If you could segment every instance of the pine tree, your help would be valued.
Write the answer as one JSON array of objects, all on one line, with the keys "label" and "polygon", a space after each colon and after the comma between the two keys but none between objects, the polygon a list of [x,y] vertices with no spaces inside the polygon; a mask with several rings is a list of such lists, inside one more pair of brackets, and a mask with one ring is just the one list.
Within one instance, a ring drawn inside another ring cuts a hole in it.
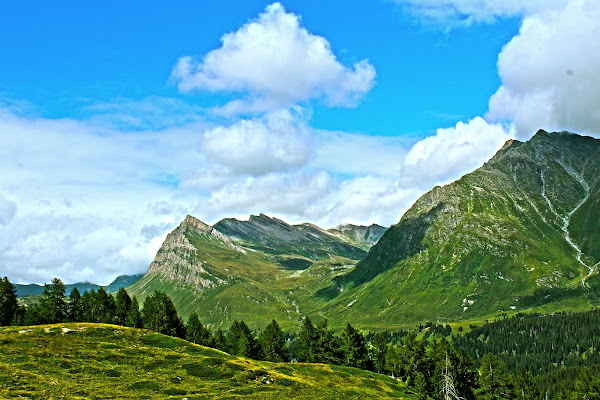
[{"label": "pine tree", "polygon": [[83,309],[82,300],[80,292],[76,286],[71,291],[69,296],[68,307],[68,320],[72,322],[79,322],[83,321]]},{"label": "pine tree", "polygon": [[315,329],[316,335],[316,341],[313,345],[313,362],[319,362],[337,365],[342,365],[345,361],[344,352],[339,339],[335,334],[335,330],[328,328],[328,324],[327,320],[323,320]]},{"label": "pine tree", "polygon": [[201,345],[205,346],[209,346],[213,345],[212,335],[210,331],[206,328],[203,325],[200,321],[196,312],[193,312],[190,316],[186,325],[186,340]]},{"label": "pine tree", "polygon": [[372,367],[370,358],[369,359],[364,337],[360,332],[347,323],[345,330],[343,332],[343,337],[345,344],[345,351],[346,361],[345,365],[368,370]]},{"label": "pine tree", "polygon": [[417,395],[418,400],[426,400],[428,397],[427,383],[425,378],[423,374],[422,373],[418,373],[415,377],[413,384],[413,386]]},{"label": "pine tree", "polygon": [[317,335],[315,326],[312,323],[309,317],[305,317],[302,324],[296,346],[295,351],[295,356],[298,362],[315,362],[314,352],[317,340]]},{"label": "pine tree", "polygon": [[542,398],[542,396],[540,392],[537,388],[530,373],[522,368],[514,375],[514,381],[516,396],[517,399],[522,400],[536,400]]},{"label": "pine tree", "polygon": [[137,328],[143,328],[143,322],[140,310],[138,301],[135,295],[131,300],[131,304],[125,320],[125,326]]},{"label": "pine tree", "polygon": [[373,354],[374,366],[375,370],[379,373],[383,373],[387,372],[386,363],[387,345],[384,334],[378,331],[373,338]]},{"label": "pine tree", "polygon": [[51,284],[46,284],[39,303],[39,310],[42,323],[50,323],[65,322],[67,315],[67,303],[65,294],[66,288],[63,282],[58,278],[54,278]]},{"label": "pine tree", "polygon": [[222,329],[219,329],[215,332],[214,337],[214,347],[222,351],[227,351],[227,341],[224,333]]},{"label": "pine tree", "polygon": [[274,362],[281,362],[289,360],[288,359],[287,349],[282,330],[274,318],[271,323],[261,333],[259,337],[259,342],[262,348],[264,360]]},{"label": "pine tree", "polygon": [[510,377],[508,374],[504,363],[498,360],[496,356],[492,354],[486,354],[481,361],[480,374],[480,387],[476,392],[479,400],[513,399],[512,385],[510,383]]},{"label": "pine tree", "polygon": [[145,328],[153,330],[159,333],[182,338],[185,337],[185,327],[178,315],[175,307],[169,296],[165,292],[155,291],[154,294],[146,298],[141,312]]},{"label": "pine tree", "polygon": [[127,292],[124,288],[120,288],[117,293],[115,303],[115,312],[116,320],[117,324],[122,325],[126,325],[127,315],[131,307],[131,299]]},{"label": "pine tree", "polygon": [[10,325],[14,318],[18,306],[16,290],[15,286],[9,281],[7,277],[3,277],[5,278],[0,279],[0,325],[4,326],[6,325]]},{"label": "pine tree", "polygon": [[95,298],[93,303],[94,313],[96,317],[96,322],[107,323],[116,323],[115,318],[116,308],[115,299],[110,295],[106,291],[102,286],[97,290]]},{"label": "pine tree", "polygon": [[92,311],[93,309],[93,305],[95,294],[95,290],[91,289],[90,291],[86,290],[85,289],[81,297],[82,313],[81,322],[95,322]]}]

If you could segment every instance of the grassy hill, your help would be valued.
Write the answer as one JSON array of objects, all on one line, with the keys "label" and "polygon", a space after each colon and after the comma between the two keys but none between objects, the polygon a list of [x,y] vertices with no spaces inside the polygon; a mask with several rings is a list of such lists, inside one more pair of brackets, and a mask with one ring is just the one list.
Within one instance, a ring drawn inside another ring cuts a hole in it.
[{"label": "grassy hill", "polygon": [[222,399],[245,398],[270,399],[356,399],[373,398],[417,399],[401,382],[385,376],[352,368],[315,364],[283,364],[256,361],[238,357],[149,331],[102,324],[71,323],[41,326],[0,328],[0,341],[2,352],[0,359],[0,398],[13,399],[113,399],[203,399],[218,398]]}]

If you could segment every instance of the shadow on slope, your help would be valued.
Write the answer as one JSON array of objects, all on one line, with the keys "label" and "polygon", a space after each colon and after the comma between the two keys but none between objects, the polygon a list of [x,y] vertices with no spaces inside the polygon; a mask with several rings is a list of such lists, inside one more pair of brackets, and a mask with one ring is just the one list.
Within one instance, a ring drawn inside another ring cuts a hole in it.
[{"label": "shadow on slope", "polygon": [[415,218],[402,218],[399,223],[389,228],[375,246],[372,247],[367,255],[353,270],[346,274],[333,279],[332,285],[318,291],[315,296],[329,300],[338,296],[344,289],[358,286],[370,281],[377,276],[393,267],[402,261],[408,259],[426,248],[423,241],[429,228],[437,216],[444,208],[444,203],[439,203],[427,212],[422,214]]}]

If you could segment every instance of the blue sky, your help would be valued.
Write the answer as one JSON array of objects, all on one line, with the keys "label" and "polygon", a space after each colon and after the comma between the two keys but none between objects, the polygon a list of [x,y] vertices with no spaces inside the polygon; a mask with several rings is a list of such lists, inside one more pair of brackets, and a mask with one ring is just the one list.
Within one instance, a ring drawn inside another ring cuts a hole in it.
[{"label": "blue sky", "polygon": [[245,218],[262,212],[295,223],[309,221],[327,228],[346,223],[394,225],[417,198],[436,185],[446,185],[483,164],[509,139],[527,140],[537,129],[568,130],[597,137],[600,130],[600,5],[596,0],[382,0],[353,2],[304,0],[279,3],[253,1],[181,2],[3,2],[0,6],[0,254],[0,274],[16,282],[46,282],[57,276],[68,282],[87,280],[105,284],[118,275],[144,272],[169,231],[189,213],[211,224],[225,217]]},{"label": "blue sky", "polygon": [[[66,1],[56,3],[9,2],[3,5],[0,32],[5,39],[0,44],[0,53],[6,61],[0,64],[0,86],[5,97],[31,102],[39,115],[50,118],[86,118],[90,114],[84,106],[117,98],[139,100],[149,96],[176,98],[201,107],[211,107],[222,102],[228,95],[206,93],[182,94],[167,81],[178,57],[186,55],[200,55],[219,47],[220,36],[236,29],[262,12],[267,3],[258,1],[182,2],[167,6],[162,2],[111,2],[95,3]],[[377,71],[376,84],[355,108],[314,106],[312,126],[320,129],[339,130],[377,135],[429,135],[437,129],[487,112],[487,99],[501,86],[496,70],[496,58],[502,46],[519,31],[520,17],[507,18],[490,25],[477,25],[447,33],[440,27],[422,25],[392,2],[321,2],[291,1],[284,4],[287,10],[301,16],[303,25],[308,31],[326,38],[340,61],[346,65],[367,58]]]}]

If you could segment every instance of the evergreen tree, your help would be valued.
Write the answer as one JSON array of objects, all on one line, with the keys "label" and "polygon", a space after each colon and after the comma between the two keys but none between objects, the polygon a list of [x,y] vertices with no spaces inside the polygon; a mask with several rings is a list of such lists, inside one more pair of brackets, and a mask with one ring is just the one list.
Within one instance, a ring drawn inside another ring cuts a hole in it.
[{"label": "evergreen tree", "polygon": [[426,379],[422,373],[418,373],[415,377],[413,384],[413,386],[417,395],[418,400],[426,400],[428,397],[428,392]]},{"label": "evergreen tree", "polygon": [[295,349],[295,356],[298,362],[315,362],[314,352],[317,340],[317,335],[315,327],[307,315],[303,320],[302,326],[300,330],[299,335]]},{"label": "evergreen tree", "polygon": [[522,368],[514,375],[514,383],[516,395],[516,399],[523,400],[536,400],[542,398],[541,392],[538,390],[533,380],[533,378],[529,372]]},{"label": "evergreen tree", "polygon": [[259,343],[254,337],[248,326],[242,321],[235,320],[229,329],[226,336],[227,350],[230,354],[240,355],[255,359],[260,359],[262,354]]},{"label": "evergreen tree", "polygon": [[597,374],[592,374],[590,370],[586,368],[579,374],[575,381],[575,389],[572,395],[571,399],[594,400],[600,400],[600,376]]},{"label": "evergreen tree", "polygon": [[3,277],[5,278],[0,279],[0,325],[5,326],[10,325],[14,318],[18,306],[16,290],[15,286],[9,281],[7,277]]},{"label": "evergreen tree", "polygon": [[480,388],[477,390],[478,400],[514,399],[512,387],[510,377],[506,370],[505,364],[499,360],[494,354],[486,354],[481,361],[480,374]]},{"label": "evergreen tree", "polygon": [[373,338],[373,346],[372,353],[373,351],[374,369],[379,373],[383,373],[387,372],[386,363],[386,356],[388,348],[387,343],[385,337],[382,332],[377,332]]},{"label": "evergreen tree", "polygon": [[185,338],[185,327],[182,320],[178,315],[175,307],[171,299],[166,293],[159,291],[155,291],[155,293],[146,298],[141,312],[144,325],[145,328],[153,330],[159,333],[182,338]]},{"label": "evergreen tree", "polygon": [[96,322],[105,323],[115,323],[116,313],[116,307],[115,300],[113,296],[109,295],[103,287],[99,287],[96,294],[93,304],[94,313]]},{"label": "evergreen tree", "polygon": [[272,321],[261,333],[258,340],[262,348],[264,360],[274,362],[281,362],[289,360],[288,359],[287,349],[282,330],[274,318]]},{"label": "evergreen tree", "polygon": [[335,334],[334,330],[328,327],[327,320],[323,320],[315,329],[317,339],[313,346],[313,362],[318,362],[337,365],[341,365],[345,362],[344,351],[339,339]]},{"label": "evergreen tree", "polygon": [[136,295],[131,300],[131,304],[126,317],[125,322],[125,326],[137,328],[143,328],[143,322],[142,317],[140,311],[139,305]]},{"label": "evergreen tree", "polygon": [[210,331],[202,325],[200,321],[196,312],[193,312],[190,316],[187,323],[186,328],[186,340],[190,341],[190,342],[205,346],[209,346],[213,345],[212,335]]},{"label": "evergreen tree", "polygon": [[51,284],[46,284],[39,303],[39,310],[42,323],[50,323],[65,322],[67,315],[67,303],[65,294],[66,288],[63,282],[58,278],[54,278]]},{"label": "evergreen tree", "polygon": [[366,346],[364,336],[357,330],[348,323],[343,333],[345,355],[346,359],[345,365],[362,369],[370,370],[372,366],[371,361],[368,356],[368,352]]},{"label": "evergreen tree", "polygon": [[389,344],[387,347],[385,359],[386,370],[390,373],[392,377],[396,377],[401,376],[402,371],[400,359],[396,346]]},{"label": "evergreen tree", "polygon": [[94,289],[89,290],[91,291],[85,290],[81,298],[82,310],[82,321],[87,322],[98,322],[94,313],[95,307],[95,301],[96,293]]},{"label": "evergreen tree", "polygon": [[116,294],[115,307],[115,315],[117,324],[125,326],[127,322],[127,316],[131,307],[132,302],[130,297],[127,292],[124,288],[120,288]]},{"label": "evergreen tree", "polygon": [[215,332],[214,337],[214,347],[222,351],[227,351],[227,341],[224,333],[222,329],[219,329]]},{"label": "evergreen tree", "polygon": [[68,307],[68,320],[72,322],[79,322],[83,321],[83,309],[82,298],[80,292],[76,286],[71,291],[69,296]]},{"label": "evergreen tree", "polygon": [[27,307],[23,306],[17,306],[13,320],[12,324],[15,325],[19,326],[21,325],[25,325],[25,318],[27,310]]}]

